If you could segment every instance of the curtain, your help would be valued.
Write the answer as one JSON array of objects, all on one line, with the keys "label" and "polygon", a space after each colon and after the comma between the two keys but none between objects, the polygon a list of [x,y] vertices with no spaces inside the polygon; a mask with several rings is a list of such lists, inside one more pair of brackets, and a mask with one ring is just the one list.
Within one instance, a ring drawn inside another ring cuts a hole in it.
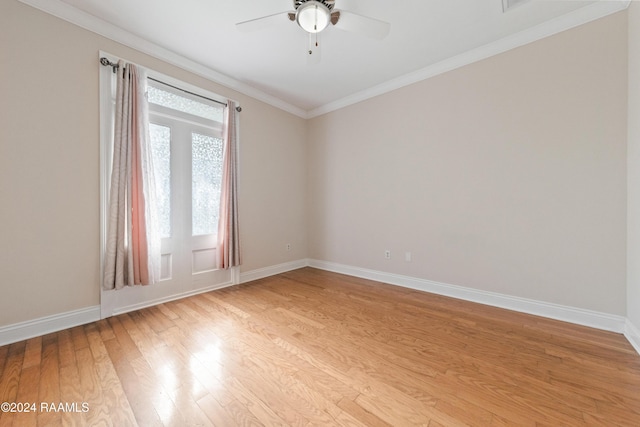
[{"label": "curtain", "polygon": [[146,89],[146,73],[134,65],[119,61],[118,65],[114,133],[113,159],[111,176],[106,248],[103,277],[103,288],[108,289],[120,289],[125,286],[153,284],[158,281],[160,273],[160,241],[157,224],[155,204],[155,184],[153,173],[148,125],[148,108],[145,95]]},{"label": "curtain", "polygon": [[236,109],[237,105],[234,101],[228,100],[225,112],[225,128],[223,138],[224,143],[220,203],[217,249],[218,268],[227,269],[241,264],[238,218],[238,197],[237,193],[238,181],[238,113]]}]

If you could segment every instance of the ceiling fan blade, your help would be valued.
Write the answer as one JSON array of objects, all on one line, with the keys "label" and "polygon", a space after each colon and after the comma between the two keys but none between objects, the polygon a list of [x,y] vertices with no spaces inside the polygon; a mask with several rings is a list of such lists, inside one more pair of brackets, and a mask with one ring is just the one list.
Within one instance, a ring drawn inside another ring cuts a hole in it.
[{"label": "ceiling fan blade", "polygon": [[289,19],[289,12],[282,12],[275,14],[266,16],[237,23],[236,22],[236,27],[239,31],[246,32],[258,31],[276,24],[290,20]]},{"label": "ceiling fan blade", "polygon": [[308,41],[307,58],[307,64],[312,65],[319,64],[321,60],[321,51],[320,47],[319,38],[320,37],[318,33],[309,33]]},{"label": "ceiling fan blade", "polygon": [[[339,12],[337,22],[333,25],[337,28],[346,31],[361,34],[375,39],[382,40],[387,36],[390,30],[390,23],[373,18],[368,17],[351,12],[341,10],[333,13]],[[334,19],[334,17],[332,13],[332,23]]]}]

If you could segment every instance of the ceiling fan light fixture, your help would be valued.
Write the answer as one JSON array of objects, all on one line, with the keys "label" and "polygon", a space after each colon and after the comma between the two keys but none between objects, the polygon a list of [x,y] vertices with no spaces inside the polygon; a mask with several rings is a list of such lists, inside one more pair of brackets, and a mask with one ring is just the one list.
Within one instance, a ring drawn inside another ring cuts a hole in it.
[{"label": "ceiling fan light fixture", "polygon": [[330,17],[331,13],[328,7],[320,1],[310,0],[298,7],[296,15],[296,21],[302,29],[310,33],[317,33],[326,28],[330,21]]}]

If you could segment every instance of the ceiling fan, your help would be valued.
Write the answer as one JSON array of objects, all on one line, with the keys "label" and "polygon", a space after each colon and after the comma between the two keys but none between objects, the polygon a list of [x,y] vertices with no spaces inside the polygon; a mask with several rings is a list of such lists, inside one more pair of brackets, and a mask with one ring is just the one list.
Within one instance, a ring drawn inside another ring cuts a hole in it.
[{"label": "ceiling fan", "polygon": [[310,42],[309,55],[319,52],[317,35],[328,27],[330,23],[337,28],[346,31],[361,34],[376,39],[381,40],[386,37],[390,29],[390,23],[344,10],[334,9],[335,0],[293,0],[294,11],[284,12],[236,23],[238,30],[246,32],[258,30],[279,23],[284,16],[290,21],[294,22],[310,35]]}]

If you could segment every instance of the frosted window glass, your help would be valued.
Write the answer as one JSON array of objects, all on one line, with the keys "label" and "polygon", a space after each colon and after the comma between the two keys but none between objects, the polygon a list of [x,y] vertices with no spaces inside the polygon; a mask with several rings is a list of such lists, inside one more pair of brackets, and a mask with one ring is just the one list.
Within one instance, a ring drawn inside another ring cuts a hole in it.
[{"label": "frosted window glass", "polygon": [[196,133],[192,133],[192,235],[198,235],[213,234],[217,233],[221,185],[222,163],[222,139]]},{"label": "frosted window glass", "polygon": [[201,117],[219,122],[223,122],[223,110],[222,106],[214,106],[172,93],[150,85],[148,87],[148,102]]},{"label": "frosted window glass", "polygon": [[149,123],[150,137],[155,179],[156,183],[156,192],[158,207],[159,224],[161,237],[171,237],[171,206],[170,202],[171,198],[171,171],[170,167],[171,159],[171,149],[170,145],[171,137],[171,131],[169,127]]}]

